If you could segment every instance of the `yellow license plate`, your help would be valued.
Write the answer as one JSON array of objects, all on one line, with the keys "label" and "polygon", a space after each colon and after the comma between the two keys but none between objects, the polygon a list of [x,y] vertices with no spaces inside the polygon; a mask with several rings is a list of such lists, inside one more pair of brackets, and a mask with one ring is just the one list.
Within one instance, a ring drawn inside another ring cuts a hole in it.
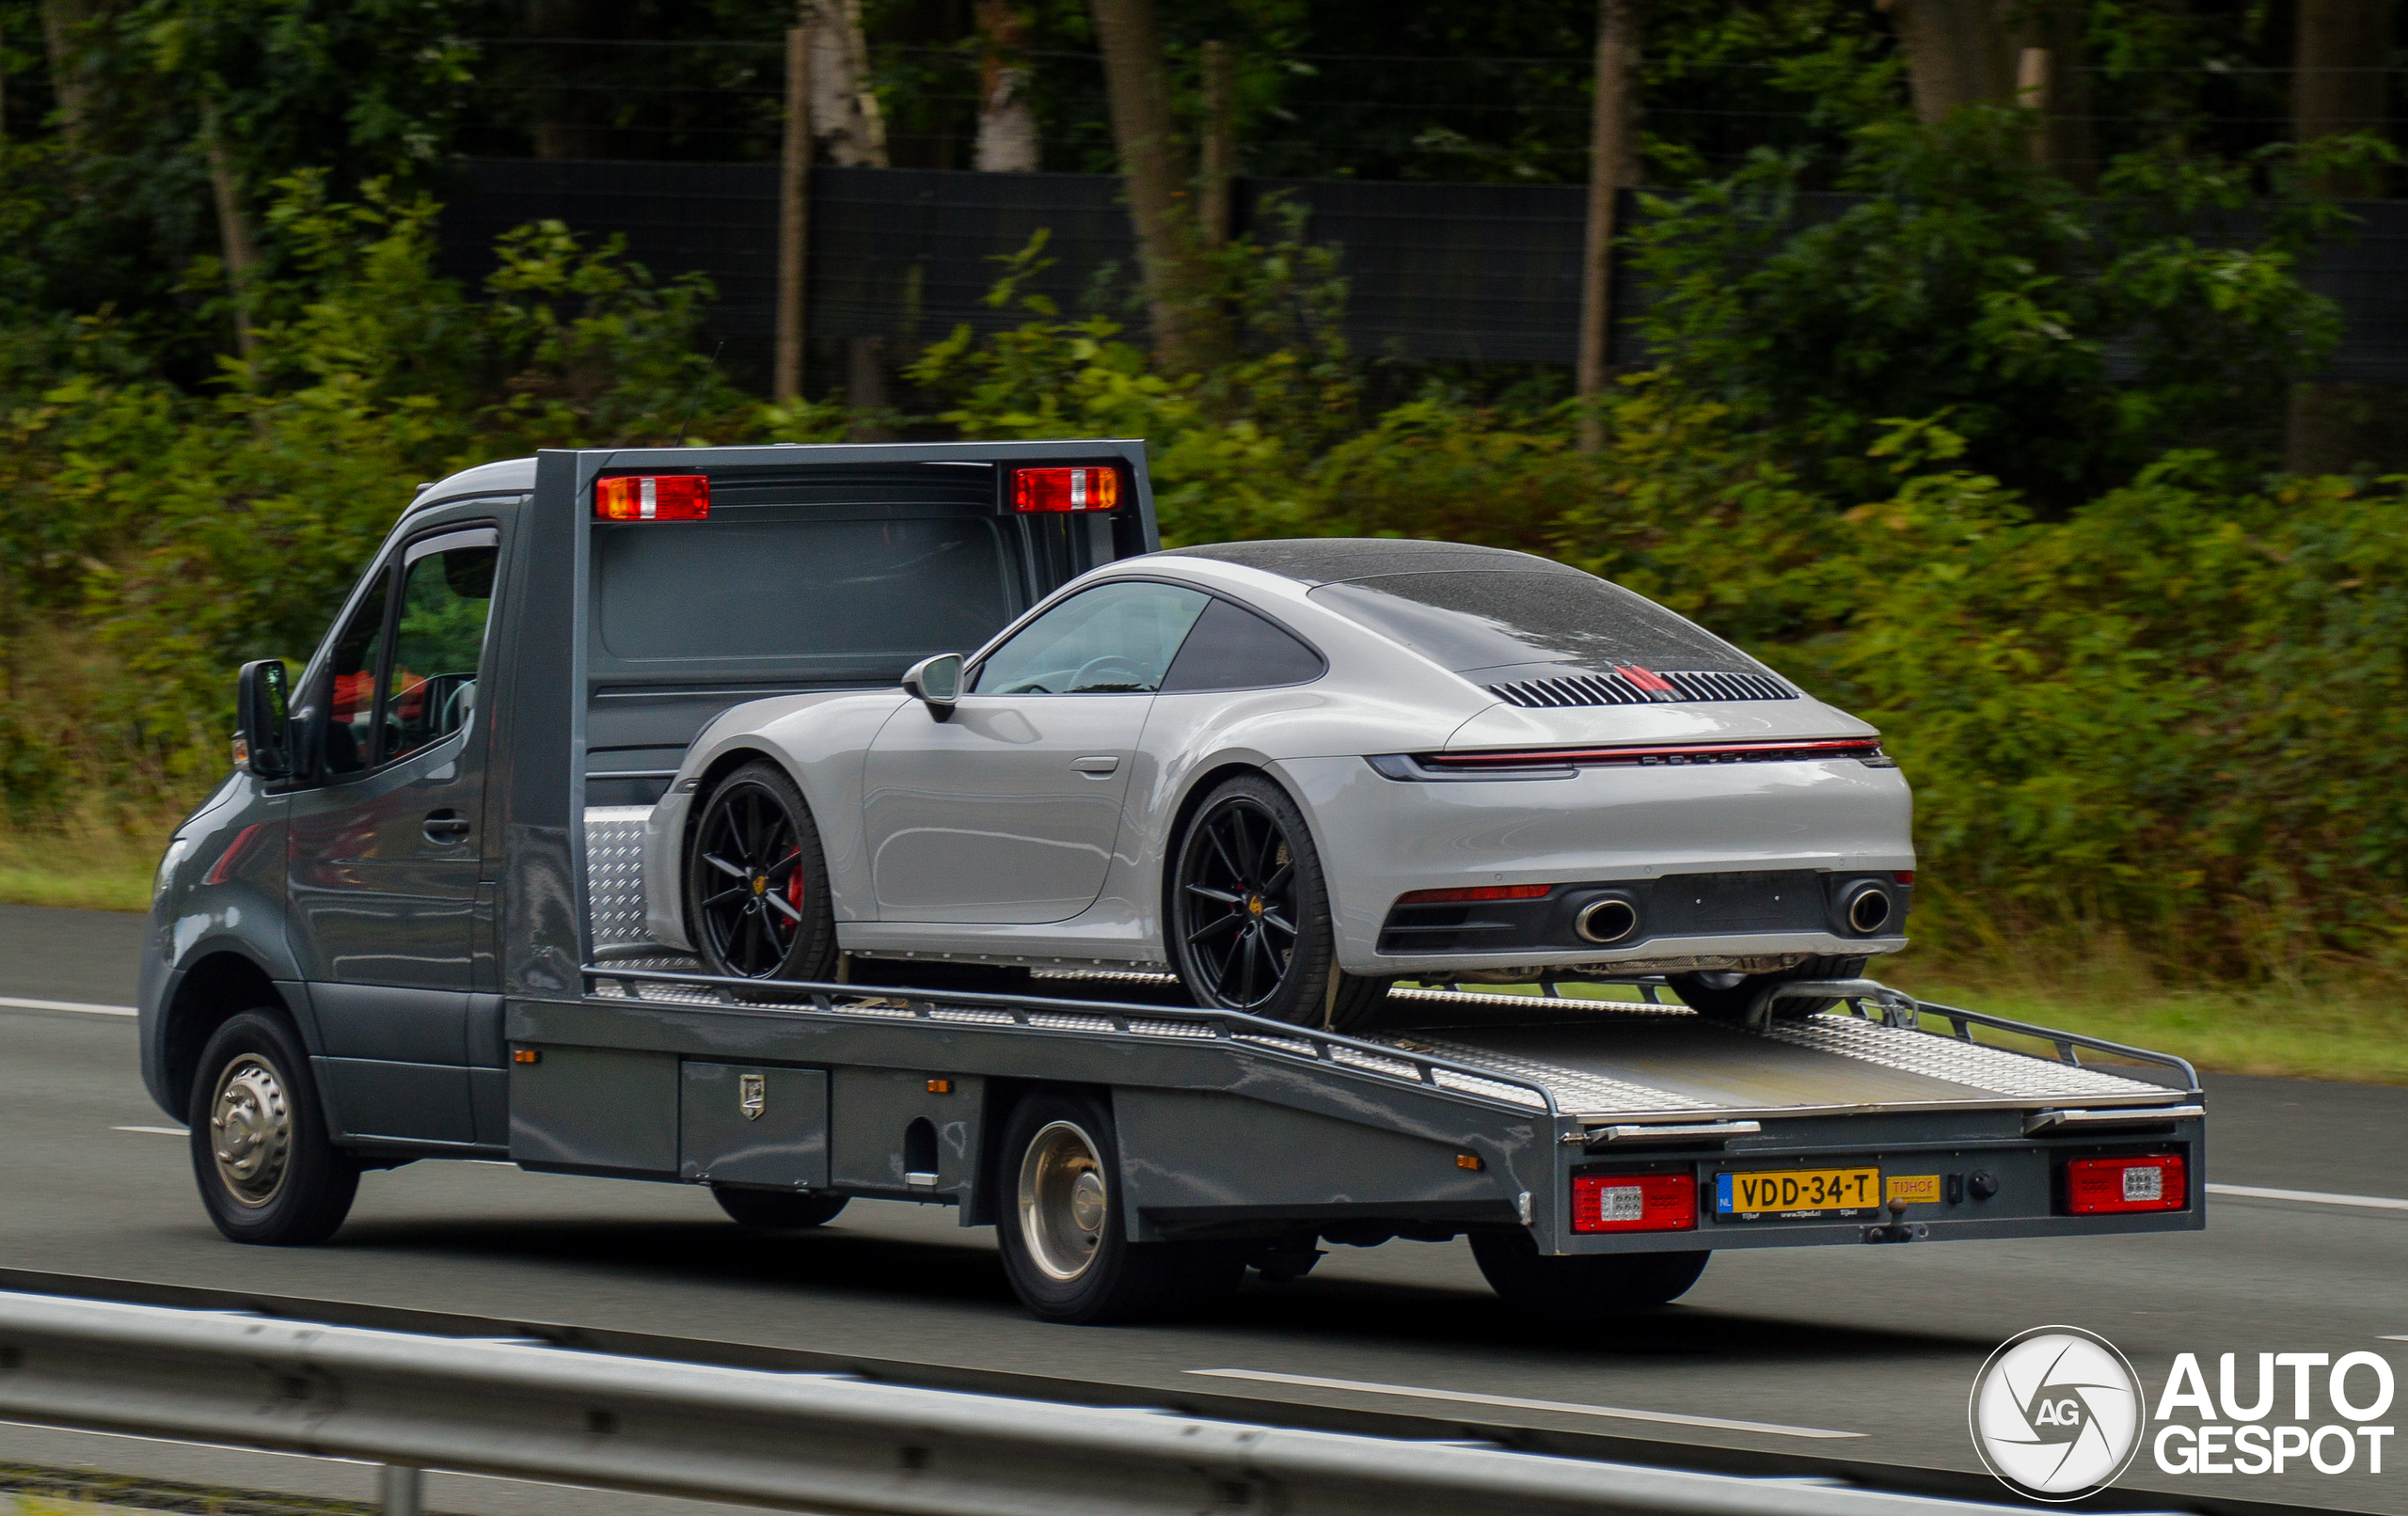
[{"label": "yellow license plate", "polygon": [[1877,1211],[1880,1203],[1880,1173],[1876,1167],[1822,1170],[1793,1170],[1725,1173],[1716,1176],[1716,1210],[1719,1217],[1745,1220]]}]

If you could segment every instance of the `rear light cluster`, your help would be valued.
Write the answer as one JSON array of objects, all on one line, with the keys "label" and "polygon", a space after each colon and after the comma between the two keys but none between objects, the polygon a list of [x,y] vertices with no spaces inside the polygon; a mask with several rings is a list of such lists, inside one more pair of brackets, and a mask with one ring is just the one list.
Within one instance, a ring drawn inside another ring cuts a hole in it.
[{"label": "rear light cluster", "polygon": [[[1438,772],[1478,771],[1576,766],[1644,766],[1750,762],[1879,758],[1881,754],[1877,737],[1793,741],[1746,741],[1670,746],[1490,750],[1416,754],[1412,758],[1426,769]],[[1389,773],[1388,778],[1411,777],[1402,773]]]},{"label": "rear light cluster", "polygon": [[594,486],[594,513],[597,519],[615,521],[705,520],[709,512],[709,480],[703,474],[672,475],[621,476],[598,480]]},{"label": "rear light cluster", "polygon": [[1396,904],[1402,906],[1486,902],[1538,899],[1546,896],[1554,887],[1546,884],[1431,889],[1406,892],[1399,897]]},{"label": "rear light cluster", "polygon": [[2178,1155],[2149,1156],[2075,1160],[2066,1169],[2066,1207],[2070,1214],[2109,1214],[2180,1210],[2188,1204],[2184,1159]]},{"label": "rear light cluster", "polygon": [[1116,510],[1120,501],[1120,481],[1117,468],[1106,466],[1022,468],[1013,471],[1011,498],[1016,513],[1078,513]]},{"label": "rear light cluster", "polygon": [[1573,1180],[1572,1230],[1576,1233],[1695,1230],[1697,1222],[1695,1179],[1687,1173],[1643,1175],[1576,1175]]}]

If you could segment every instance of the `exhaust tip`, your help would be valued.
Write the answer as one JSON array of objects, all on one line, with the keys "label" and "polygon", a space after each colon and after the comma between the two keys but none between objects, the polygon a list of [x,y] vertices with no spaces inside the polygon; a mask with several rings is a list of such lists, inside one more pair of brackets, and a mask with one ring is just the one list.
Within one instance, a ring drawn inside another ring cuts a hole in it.
[{"label": "exhaust tip", "polygon": [[1854,893],[1847,903],[1846,914],[1850,928],[1861,935],[1873,935],[1885,926],[1892,919],[1893,908],[1891,894],[1878,885],[1866,885]]},{"label": "exhaust tip", "polygon": [[1616,897],[1608,896],[1593,902],[1582,908],[1576,919],[1576,930],[1582,939],[1593,943],[1608,945],[1626,940],[1636,932],[1639,924],[1639,914],[1631,902]]}]

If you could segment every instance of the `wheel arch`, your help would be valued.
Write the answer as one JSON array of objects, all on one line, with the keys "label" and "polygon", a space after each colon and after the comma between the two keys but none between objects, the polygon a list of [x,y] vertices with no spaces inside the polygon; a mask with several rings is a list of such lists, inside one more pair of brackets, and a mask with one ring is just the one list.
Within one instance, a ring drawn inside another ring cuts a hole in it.
[{"label": "wheel arch", "polygon": [[285,988],[251,957],[231,950],[220,950],[201,956],[182,971],[163,1019],[161,1081],[172,1112],[180,1116],[188,1110],[199,1056],[210,1037],[227,1021],[245,1011],[266,1010],[280,1014],[308,1050],[310,1046],[304,1019],[296,1013]]},{"label": "wheel arch", "polygon": [[1230,755],[1203,766],[1190,778],[1160,838],[1155,907],[1160,915],[1163,948],[1167,956],[1170,946],[1173,881],[1180,845],[1194,816],[1212,791],[1230,779],[1249,775],[1259,776],[1279,786],[1295,802],[1295,794],[1262,763]]}]

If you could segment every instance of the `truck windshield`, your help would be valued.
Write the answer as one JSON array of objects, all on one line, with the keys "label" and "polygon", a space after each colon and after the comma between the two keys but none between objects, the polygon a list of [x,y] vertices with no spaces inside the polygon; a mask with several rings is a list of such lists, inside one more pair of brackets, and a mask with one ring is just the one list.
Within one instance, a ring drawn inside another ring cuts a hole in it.
[{"label": "truck windshield", "polygon": [[1648,599],[1602,578],[1570,570],[1498,571],[1478,570],[1381,575],[1315,587],[1311,599],[1460,673],[1519,664],[1563,663],[1597,670],[1635,664],[1643,668],[1755,673],[1761,666],[1726,642]]}]

